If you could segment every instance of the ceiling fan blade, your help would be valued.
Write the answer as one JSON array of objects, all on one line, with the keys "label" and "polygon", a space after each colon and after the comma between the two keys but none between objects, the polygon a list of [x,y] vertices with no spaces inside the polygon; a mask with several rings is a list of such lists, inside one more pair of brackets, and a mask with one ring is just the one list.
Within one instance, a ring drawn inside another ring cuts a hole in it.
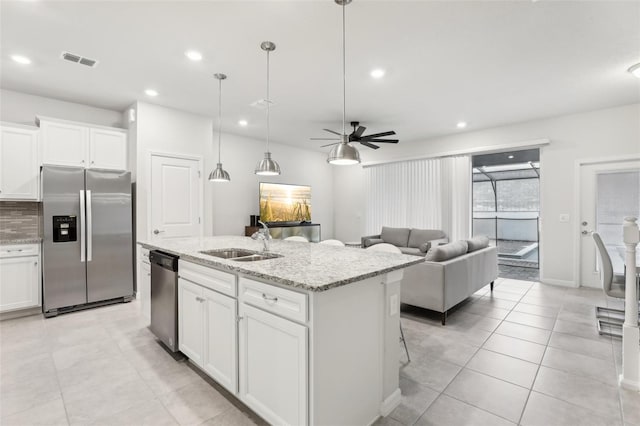
[{"label": "ceiling fan blade", "polygon": [[358,137],[361,137],[364,132],[365,132],[366,128],[367,127],[361,126],[360,126],[355,130],[354,134]]},{"label": "ceiling fan blade", "polygon": [[369,139],[365,141],[371,142],[382,143],[397,143],[400,141],[396,139]]},{"label": "ceiling fan blade", "polygon": [[341,139],[333,138],[308,138],[311,140],[318,140],[327,141],[331,141],[335,140],[338,141]]},{"label": "ceiling fan blade", "polygon": [[388,131],[386,132],[385,132],[374,134],[364,136],[361,138],[368,140],[375,138],[393,135],[397,134],[394,132],[396,131]]},{"label": "ceiling fan blade", "polygon": [[375,149],[379,149],[380,147],[365,141],[360,141],[360,145],[361,144],[370,148]]},{"label": "ceiling fan blade", "polygon": [[332,130],[328,129],[323,129],[324,131],[340,136],[342,136],[342,134]]},{"label": "ceiling fan blade", "polygon": [[336,145],[342,142],[337,142],[335,143],[323,145],[320,147],[326,147]]}]

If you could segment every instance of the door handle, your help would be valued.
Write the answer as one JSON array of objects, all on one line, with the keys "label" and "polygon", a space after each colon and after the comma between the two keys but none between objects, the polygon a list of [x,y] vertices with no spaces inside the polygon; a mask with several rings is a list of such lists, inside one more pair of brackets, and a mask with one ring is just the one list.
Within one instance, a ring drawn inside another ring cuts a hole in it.
[{"label": "door handle", "polygon": [[85,191],[80,189],[79,193],[80,207],[80,251],[81,249],[80,258],[80,262],[85,262],[86,240],[86,230],[85,225],[86,227],[85,220],[86,219],[85,212]]},{"label": "door handle", "polygon": [[86,193],[87,217],[87,262],[92,261],[92,205],[91,190],[87,190]]},{"label": "door handle", "polygon": [[584,235],[589,235],[593,233],[593,231],[583,230],[581,233]]},{"label": "door handle", "polygon": [[161,234],[159,233],[163,233],[166,231],[162,230],[154,229],[153,232],[156,235]]}]

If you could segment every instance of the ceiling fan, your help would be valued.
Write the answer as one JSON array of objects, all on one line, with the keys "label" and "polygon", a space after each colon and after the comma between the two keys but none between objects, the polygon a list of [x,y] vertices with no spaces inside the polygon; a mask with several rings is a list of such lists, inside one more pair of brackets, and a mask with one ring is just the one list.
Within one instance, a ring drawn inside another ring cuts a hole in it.
[{"label": "ceiling fan", "polygon": [[[389,131],[367,135],[363,135],[366,129],[366,127],[360,125],[359,121],[353,121],[350,123],[353,128],[353,132],[348,135],[343,135],[348,136],[348,142],[356,142],[373,149],[378,149],[380,147],[370,142],[381,143],[398,143],[399,139],[379,139],[387,136],[396,135],[395,131]],[[342,134],[329,129],[322,129],[325,131],[340,137],[341,138],[311,138],[311,140],[336,140],[338,142],[321,146],[323,147],[335,145],[342,142],[344,138]]]}]

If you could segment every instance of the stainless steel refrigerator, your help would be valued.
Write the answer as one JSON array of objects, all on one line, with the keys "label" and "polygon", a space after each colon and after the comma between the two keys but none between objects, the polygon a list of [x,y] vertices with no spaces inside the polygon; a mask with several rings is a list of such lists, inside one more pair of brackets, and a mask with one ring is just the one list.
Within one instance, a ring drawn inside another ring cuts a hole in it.
[{"label": "stainless steel refrigerator", "polygon": [[71,310],[82,309],[96,305],[121,301],[130,301],[133,297],[132,215],[131,200],[131,172],[124,172],[56,166],[42,166],[42,224],[44,233],[43,248],[43,312],[47,317]]}]

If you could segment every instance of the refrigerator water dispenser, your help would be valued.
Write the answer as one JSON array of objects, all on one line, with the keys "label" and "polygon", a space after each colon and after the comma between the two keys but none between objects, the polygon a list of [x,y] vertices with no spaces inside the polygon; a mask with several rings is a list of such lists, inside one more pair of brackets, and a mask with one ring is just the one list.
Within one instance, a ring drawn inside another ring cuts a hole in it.
[{"label": "refrigerator water dispenser", "polygon": [[52,216],[53,228],[53,243],[67,242],[77,241],[76,220],[76,216]]}]

